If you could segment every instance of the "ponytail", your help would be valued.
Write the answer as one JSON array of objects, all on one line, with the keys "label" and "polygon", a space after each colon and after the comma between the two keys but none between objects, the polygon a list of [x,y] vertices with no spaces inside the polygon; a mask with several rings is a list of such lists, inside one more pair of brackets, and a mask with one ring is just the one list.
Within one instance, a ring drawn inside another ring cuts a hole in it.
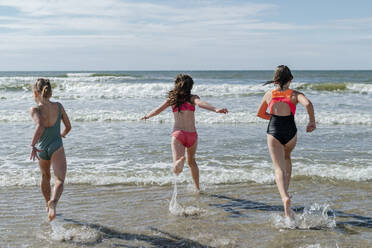
[{"label": "ponytail", "polygon": [[264,83],[263,85],[265,85],[277,82],[279,84],[280,88],[283,88],[283,86],[293,79],[293,76],[289,68],[290,67],[288,67],[284,65],[279,65],[275,70],[274,74],[273,79]]},{"label": "ponytail", "polygon": [[49,79],[46,79],[41,78],[37,79],[33,87],[35,91],[36,91],[44,98],[50,98],[52,95],[52,90],[51,85]]}]

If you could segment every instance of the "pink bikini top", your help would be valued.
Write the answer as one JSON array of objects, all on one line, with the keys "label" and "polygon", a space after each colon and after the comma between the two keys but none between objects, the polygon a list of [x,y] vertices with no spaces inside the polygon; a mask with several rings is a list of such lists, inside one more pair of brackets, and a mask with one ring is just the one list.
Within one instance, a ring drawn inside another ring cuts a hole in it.
[{"label": "pink bikini top", "polygon": [[[193,111],[194,113],[195,109],[195,106],[190,103],[186,101],[180,106],[180,111]],[[178,112],[178,109],[176,105],[173,105],[172,108],[173,112]]]},{"label": "pink bikini top", "polygon": [[269,104],[270,113],[272,114],[272,108],[274,104],[280,102],[284,102],[288,104],[293,115],[295,115],[296,110],[296,106],[291,100],[291,98],[293,91],[294,90],[288,89],[284,91],[280,91],[276,89],[275,88],[272,92],[272,96],[271,100]]}]

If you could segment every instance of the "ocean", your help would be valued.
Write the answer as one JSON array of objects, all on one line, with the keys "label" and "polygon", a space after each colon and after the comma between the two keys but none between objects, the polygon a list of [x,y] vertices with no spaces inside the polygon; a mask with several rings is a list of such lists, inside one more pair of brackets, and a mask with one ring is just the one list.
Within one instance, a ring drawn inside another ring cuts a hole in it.
[{"label": "ocean", "polygon": [[[306,133],[307,114],[304,108],[298,104],[295,118],[298,130],[298,143],[292,154],[293,172],[289,190],[293,197],[292,204],[297,216],[297,226],[289,226],[282,217],[281,199],[274,183],[273,167],[266,143],[266,130],[268,122],[256,117],[256,111],[264,93],[275,86],[261,84],[272,78],[273,71],[181,71],[191,75],[195,83],[192,92],[217,107],[230,109],[226,116],[197,108],[195,114],[199,138],[196,159],[200,172],[201,193],[196,195],[188,167],[177,179],[173,174],[170,145],[173,117],[170,109],[147,121],[139,120],[142,116],[162,103],[173,84],[178,71],[150,71],[36,72],[0,72],[0,247],[197,247],[372,247],[372,141],[372,71],[293,71],[294,79],[290,88],[303,92],[314,104],[317,129],[312,133]],[[51,79],[53,90],[52,100],[62,103],[72,123],[72,130],[64,141],[68,167],[64,191],[57,209],[58,216],[50,225],[46,220],[44,201],[39,188],[41,177],[37,163],[29,160],[30,151],[29,147],[35,126],[29,114],[30,107],[35,106],[31,85],[39,76]],[[177,182],[177,201],[181,210],[175,212],[169,210],[175,182]]]}]

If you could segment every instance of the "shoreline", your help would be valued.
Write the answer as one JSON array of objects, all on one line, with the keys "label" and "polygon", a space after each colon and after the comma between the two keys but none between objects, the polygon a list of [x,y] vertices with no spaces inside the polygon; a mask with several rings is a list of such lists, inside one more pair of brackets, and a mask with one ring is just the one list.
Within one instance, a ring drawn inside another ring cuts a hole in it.
[{"label": "shoreline", "polygon": [[[304,180],[293,180],[290,189],[294,194],[292,207],[301,221],[302,228],[291,229],[285,226],[280,198],[275,184],[265,185],[253,183],[208,186],[203,193],[196,194],[185,184],[178,185],[177,202],[185,208],[192,208],[193,212],[188,215],[184,212],[179,215],[172,215],[169,210],[169,205],[173,191],[173,186],[126,186],[122,185],[108,186],[66,185],[57,210],[57,219],[51,223],[47,223],[43,200],[40,190],[36,187],[5,189],[0,187],[0,193],[5,196],[0,200],[0,209],[3,214],[0,220],[0,229],[5,239],[5,244],[11,247],[25,245],[32,247],[68,247],[72,244],[85,246],[110,247],[116,246],[152,247],[156,246],[179,247],[246,247],[247,243],[253,247],[337,247],[368,247],[372,242],[372,201],[368,196],[370,189],[367,184],[357,185],[346,185],[341,182],[323,182]],[[332,212],[335,216],[335,226],[326,226],[333,221]],[[15,206],[14,212],[5,206]],[[312,210],[305,215],[305,209]],[[8,203],[7,198],[12,199]]]}]

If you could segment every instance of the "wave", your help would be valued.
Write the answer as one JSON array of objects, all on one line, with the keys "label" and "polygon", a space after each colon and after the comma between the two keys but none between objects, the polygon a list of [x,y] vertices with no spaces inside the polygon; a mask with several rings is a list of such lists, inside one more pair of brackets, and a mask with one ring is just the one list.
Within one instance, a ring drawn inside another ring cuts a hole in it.
[{"label": "wave", "polygon": [[[156,185],[163,186],[172,184],[174,180],[174,176],[171,169],[172,163],[137,164],[131,169],[121,164],[129,161],[124,161],[113,167],[112,164],[110,168],[102,167],[102,163],[94,164],[90,164],[89,168],[79,167],[70,167],[66,179],[66,184],[109,185]],[[257,164],[239,162],[235,165],[228,168],[221,166],[210,166],[211,162],[201,162],[198,164],[204,186],[209,186],[225,184],[233,184],[251,182],[262,184],[270,184],[274,183],[274,175],[271,163],[266,161],[256,162]],[[293,174],[293,179],[297,179],[310,178],[308,179],[321,178],[331,180],[337,180],[359,182],[372,181],[372,166],[348,166],[340,164],[306,164],[293,162],[296,169]],[[40,173],[38,168],[17,170],[4,167],[0,176],[0,187],[19,186],[36,186],[40,184]],[[177,179],[178,183],[187,184],[191,183],[190,171],[186,170]],[[73,157],[68,160],[72,163]]]},{"label": "wave", "polygon": [[[127,74],[103,73],[68,73],[66,74],[53,77],[49,77],[53,84],[54,95],[64,98],[88,98],[86,99],[97,98],[113,99],[120,98],[131,98],[136,97],[145,98],[149,97],[156,98],[163,98],[169,90],[173,87],[173,83],[169,80],[163,79],[159,82],[159,78],[155,80]],[[216,84],[206,83],[199,83],[194,86],[193,92],[207,97],[243,97],[255,95],[261,95],[273,87],[269,85],[263,87],[262,84],[252,84],[220,83]],[[345,93],[372,94],[372,84],[364,83],[319,83],[293,82],[292,88],[306,93],[311,92]],[[0,77],[0,91],[31,91],[31,86],[38,77]]]},{"label": "wave", "polygon": [[127,74],[117,73],[94,73],[90,76],[95,77],[129,77],[132,75]]},{"label": "wave", "polygon": [[317,83],[313,84],[305,83],[301,85],[300,85],[295,88],[297,90],[304,90],[309,89],[317,91],[342,91],[349,90],[346,83]]},{"label": "wave", "polygon": [[[140,119],[146,111],[138,112],[99,110],[85,109],[87,110],[69,110],[68,113],[71,120],[75,122],[140,122]],[[196,123],[207,124],[262,124],[266,125],[268,122],[257,117],[255,112],[241,111],[231,112],[227,115],[217,115],[214,113],[205,111],[202,115],[196,115],[195,117]],[[342,113],[323,111],[317,111],[317,124],[326,125],[363,125],[372,126],[372,113],[360,113],[354,112]],[[22,111],[18,110],[0,110],[0,122],[30,122],[29,114],[27,110]],[[154,117],[146,121],[153,123],[173,123],[173,117],[172,112],[168,111],[158,116]],[[296,116],[296,123],[299,125],[306,125],[308,121],[308,116],[304,113],[298,113]]]}]

